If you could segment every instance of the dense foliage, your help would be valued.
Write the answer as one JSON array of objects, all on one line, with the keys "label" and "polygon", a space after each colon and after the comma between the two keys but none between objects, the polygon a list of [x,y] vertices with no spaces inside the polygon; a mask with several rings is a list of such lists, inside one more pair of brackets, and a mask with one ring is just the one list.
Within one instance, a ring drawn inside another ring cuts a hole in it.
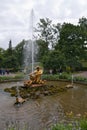
[{"label": "dense foliage", "polygon": [[87,130],[87,119],[83,118],[84,119],[75,120],[75,121],[63,124],[64,123],[59,123],[53,126],[52,129],[53,130]]},{"label": "dense foliage", "polygon": [[[60,23],[54,24],[52,24],[52,21],[48,18],[44,19],[40,19],[40,21],[36,29],[36,33],[37,39],[36,41],[38,45],[38,56],[37,54],[38,59],[37,61],[42,63],[45,70],[57,70],[61,69],[64,71],[69,71],[80,70],[84,68],[83,63],[86,63],[87,61],[87,20],[85,17],[81,17],[83,18],[80,18],[78,24],[76,25],[74,25],[70,23],[64,23],[61,25]],[[25,40],[21,41],[14,49],[12,46],[12,42],[10,39],[7,51],[2,48],[0,48],[0,68],[6,68],[11,70],[11,69],[16,71],[22,67],[23,59],[23,47],[25,43]],[[85,66],[85,69],[87,69],[87,66]]]},{"label": "dense foliage", "polygon": [[24,40],[18,44],[14,49],[12,46],[12,42],[10,39],[9,44],[9,48],[8,46],[7,50],[5,50],[1,48],[0,49],[0,70],[6,69],[5,70],[15,71],[19,70],[22,64],[23,54],[23,45],[25,44],[24,41]]},{"label": "dense foliage", "polygon": [[[87,20],[86,18],[83,18],[79,19],[78,25],[74,25],[70,23],[63,23],[62,25],[58,23],[56,24],[58,25],[52,25],[52,23],[48,21],[51,21],[46,19],[41,19],[39,24],[38,26],[40,35],[37,41],[38,44],[40,49],[39,52],[39,58],[43,64],[44,68],[53,69],[53,71],[55,67],[56,71],[58,68],[63,68],[61,69],[66,70],[68,68],[73,71],[74,70],[81,70],[83,66],[82,67],[82,62],[87,60],[87,28],[86,26]],[[48,48],[48,50],[47,53],[43,53],[47,50],[46,48]],[[48,38],[52,38],[52,40],[48,40]],[[49,25],[50,23],[50,29],[49,26],[45,26],[45,25]],[[47,32],[43,30],[46,29],[47,31]]]}]

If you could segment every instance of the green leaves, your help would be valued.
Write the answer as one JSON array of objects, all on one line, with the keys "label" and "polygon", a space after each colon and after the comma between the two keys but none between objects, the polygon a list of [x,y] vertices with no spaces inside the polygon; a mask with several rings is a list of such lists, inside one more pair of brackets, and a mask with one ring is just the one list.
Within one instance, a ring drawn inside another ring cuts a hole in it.
[{"label": "green leaves", "polygon": [[68,124],[60,123],[59,123],[53,126],[51,130],[87,130],[87,119],[82,119],[78,120],[80,121],[76,120],[72,122],[66,123]]}]

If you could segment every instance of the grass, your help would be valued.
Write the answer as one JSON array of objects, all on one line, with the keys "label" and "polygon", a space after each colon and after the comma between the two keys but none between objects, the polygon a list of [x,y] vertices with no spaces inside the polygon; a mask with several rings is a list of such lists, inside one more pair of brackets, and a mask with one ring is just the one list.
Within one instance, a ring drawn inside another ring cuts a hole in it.
[{"label": "grass", "polygon": [[72,122],[66,123],[68,124],[64,123],[66,124],[62,123],[59,123],[53,126],[52,126],[51,130],[87,130],[87,119],[85,118],[77,120],[76,120]]},{"label": "grass", "polygon": [[[42,75],[42,79],[49,80],[63,80],[72,81],[72,74],[64,73],[63,72],[60,76],[60,74],[52,75],[47,74],[49,75]],[[76,82],[80,82],[87,83],[87,78],[86,77],[78,76],[73,76],[73,81]]]},{"label": "grass", "polygon": [[13,80],[22,79],[24,78],[24,74],[22,73],[17,73],[13,74],[5,75],[0,75],[0,82],[5,81]]}]

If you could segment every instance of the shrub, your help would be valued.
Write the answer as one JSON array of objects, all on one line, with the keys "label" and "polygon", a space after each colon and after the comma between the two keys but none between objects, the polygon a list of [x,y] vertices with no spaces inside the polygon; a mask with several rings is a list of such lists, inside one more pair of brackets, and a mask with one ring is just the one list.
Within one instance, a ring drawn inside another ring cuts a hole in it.
[{"label": "shrub", "polygon": [[85,118],[83,119],[75,120],[72,122],[66,123],[68,124],[60,123],[59,123],[53,126],[51,130],[87,130],[87,119]]}]

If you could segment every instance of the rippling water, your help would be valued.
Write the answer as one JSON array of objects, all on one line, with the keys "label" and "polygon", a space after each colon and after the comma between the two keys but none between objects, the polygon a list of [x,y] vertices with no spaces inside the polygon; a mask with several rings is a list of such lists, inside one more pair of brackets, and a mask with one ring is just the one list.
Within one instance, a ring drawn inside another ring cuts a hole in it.
[{"label": "rippling water", "polygon": [[[29,127],[25,130],[44,130],[44,128],[48,129],[51,125],[63,119],[64,113],[67,112],[72,111],[76,114],[80,113],[83,114],[87,111],[87,86],[85,85],[74,85],[74,88],[66,90],[68,91],[66,92],[59,93],[55,95],[47,96],[43,97],[43,96],[38,99],[30,100],[26,102],[22,105],[18,107],[14,106],[15,98],[16,97],[11,97],[9,93],[5,93],[3,90],[7,87],[11,87],[17,85],[16,81],[11,83],[6,83],[0,84],[0,129],[4,130],[3,127],[7,125],[11,123],[11,125],[14,124],[18,127],[20,127],[20,130],[23,128],[24,124],[26,124],[26,127]],[[67,84],[68,83],[60,82],[50,82],[50,84],[54,84],[60,86],[66,86]],[[23,84],[21,81],[20,84]]]}]

